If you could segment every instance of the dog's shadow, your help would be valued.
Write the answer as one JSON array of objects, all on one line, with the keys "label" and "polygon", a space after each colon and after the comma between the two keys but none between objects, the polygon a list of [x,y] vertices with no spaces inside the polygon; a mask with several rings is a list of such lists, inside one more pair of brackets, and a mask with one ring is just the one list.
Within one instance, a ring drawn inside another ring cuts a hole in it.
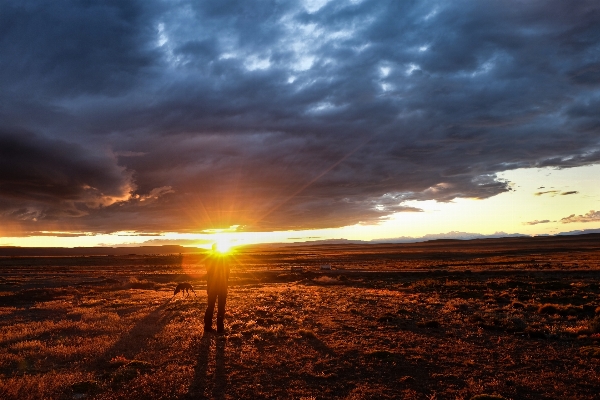
[{"label": "dog's shadow", "polygon": [[[205,333],[199,340],[193,351],[197,354],[197,361],[194,372],[194,377],[190,385],[187,398],[194,399],[202,398],[221,399],[225,398],[227,383],[225,352],[227,342],[226,338]],[[214,347],[214,358],[210,356]]]}]

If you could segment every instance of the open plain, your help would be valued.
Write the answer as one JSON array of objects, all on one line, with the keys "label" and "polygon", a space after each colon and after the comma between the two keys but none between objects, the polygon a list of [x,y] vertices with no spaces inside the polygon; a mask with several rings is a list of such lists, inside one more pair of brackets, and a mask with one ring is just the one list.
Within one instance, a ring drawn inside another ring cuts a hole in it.
[{"label": "open plain", "polygon": [[[558,237],[439,241],[415,244],[268,246],[240,249],[233,257],[226,320],[226,336],[203,335],[202,318],[206,303],[204,257],[202,253],[39,256],[9,248],[0,259],[0,399],[252,399],[256,398],[311,399],[472,399],[594,399],[600,390],[600,235]],[[173,296],[173,290],[179,282],[192,282],[198,296]],[[322,264],[332,264],[332,270],[320,270]]]}]

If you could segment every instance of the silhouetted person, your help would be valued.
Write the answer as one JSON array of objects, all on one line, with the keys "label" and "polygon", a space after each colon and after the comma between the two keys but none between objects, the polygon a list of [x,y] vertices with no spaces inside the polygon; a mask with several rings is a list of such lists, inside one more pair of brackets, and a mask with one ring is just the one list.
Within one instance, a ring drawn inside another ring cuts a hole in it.
[{"label": "silhouetted person", "polygon": [[215,332],[212,323],[215,305],[218,299],[217,316],[217,333],[221,334],[224,333],[224,320],[226,300],[228,289],[228,281],[230,270],[227,256],[220,254],[216,251],[216,244],[213,244],[212,251],[210,255],[206,258],[207,274],[207,285],[208,303],[204,318],[204,332]]}]

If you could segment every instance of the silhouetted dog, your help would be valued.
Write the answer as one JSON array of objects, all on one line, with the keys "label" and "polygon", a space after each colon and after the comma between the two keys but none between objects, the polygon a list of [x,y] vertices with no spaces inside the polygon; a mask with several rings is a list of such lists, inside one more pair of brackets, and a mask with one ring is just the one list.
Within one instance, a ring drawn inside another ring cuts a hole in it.
[{"label": "silhouetted dog", "polygon": [[191,290],[197,298],[195,291],[190,283],[181,283],[177,285],[174,292],[174,296],[178,294],[180,292],[182,292],[182,295],[185,291],[189,297],[189,291]]}]

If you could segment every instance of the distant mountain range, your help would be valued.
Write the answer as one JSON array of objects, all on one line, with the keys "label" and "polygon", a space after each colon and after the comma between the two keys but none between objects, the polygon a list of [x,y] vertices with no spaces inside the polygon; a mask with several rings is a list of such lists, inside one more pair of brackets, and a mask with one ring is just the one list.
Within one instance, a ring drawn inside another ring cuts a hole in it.
[{"label": "distant mountain range", "polygon": [[[428,234],[421,237],[410,237],[406,236],[400,237],[390,238],[374,239],[369,241],[341,239],[331,239],[277,244],[284,246],[304,245],[337,244],[368,244],[372,243],[376,244],[389,243],[415,243],[436,240],[467,240],[493,238],[528,237],[532,237],[530,235],[515,233],[497,232],[487,235],[477,233],[473,233],[454,231],[436,234]],[[600,233],[600,229],[588,229],[584,230],[579,230],[563,232],[553,235],[549,234],[535,235],[536,236],[550,236],[577,235],[593,233]]]},{"label": "distant mountain range", "polygon": [[[154,246],[108,247],[47,248],[37,247],[32,248],[8,246],[4,247],[0,246],[0,257],[25,256],[63,256],[70,257],[77,256],[82,257],[105,256],[133,256],[170,255],[177,256],[188,253],[201,253],[205,251],[196,247],[187,247],[180,245],[158,245]],[[251,245],[250,248],[262,248],[266,249],[282,247],[297,246],[336,245],[359,245],[404,244],[430,242],[437,243],[446,241],[488,239],[495,239],[506,238],[510,240],[520,240],[517,238],[533,238],[533,236],[515,233],[511,234],[499,232],[490,235],[453,231],[446,233],[430,234],[418,238],[410,237],[403,237],[376,239],[371,241],[351,240],[341,238],[289,243],[271,243]],[[559,233],[555,235],[544,234],[535,236],[545,238],[565,236],[572,236],[592,234],[600,234],[600,229],[587,229]]]},{"label": "distant mountain range", "polygon": [[528,237],[529,235],[514,233],[511,234],[503,232],[497,232],[490,235],[486,235],[475,233],[471,233],[455,231],[452,231],[447,233],[429,234],[417,238],[413,237],[406,237],[388,238],[371,240],[370,243],[412,243],[443,239],[460,240],[466,240],[490,238],[521,237]]},{"label": "distant mountain range", "polygon": [[600,229],[588,229],[584,230],[577,230],[566,232],[562,232],[558,234],[557,235],[557,236],[564,235],[576,235],[592,233],[600,233]]}]

